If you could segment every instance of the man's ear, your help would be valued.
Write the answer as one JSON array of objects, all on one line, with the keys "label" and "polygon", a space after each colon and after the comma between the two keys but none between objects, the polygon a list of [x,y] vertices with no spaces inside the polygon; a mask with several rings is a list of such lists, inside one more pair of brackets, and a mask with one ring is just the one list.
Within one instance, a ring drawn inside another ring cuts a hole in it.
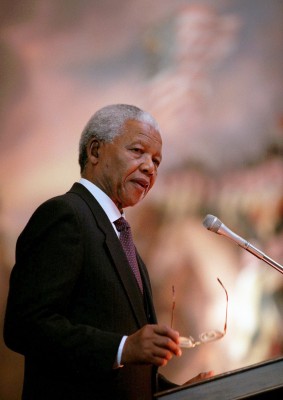
[{"label": "man's ear", "polygon": [[87,147],[88,158],[93,164],[97,164],[99,156],[99,153],[100,143],[96,138],[92,138],[88,144]]}]

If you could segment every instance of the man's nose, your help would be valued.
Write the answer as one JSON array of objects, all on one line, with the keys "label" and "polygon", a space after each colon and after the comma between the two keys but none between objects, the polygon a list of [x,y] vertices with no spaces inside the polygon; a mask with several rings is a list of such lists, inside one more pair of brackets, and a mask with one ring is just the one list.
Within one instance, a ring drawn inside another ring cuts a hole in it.
[{"label": "man's nose", "polygon": [[145,155],[142,163],[141,166],[142,171],[150,175],[153,175],[155,171],[155,165],[150,155]]}]

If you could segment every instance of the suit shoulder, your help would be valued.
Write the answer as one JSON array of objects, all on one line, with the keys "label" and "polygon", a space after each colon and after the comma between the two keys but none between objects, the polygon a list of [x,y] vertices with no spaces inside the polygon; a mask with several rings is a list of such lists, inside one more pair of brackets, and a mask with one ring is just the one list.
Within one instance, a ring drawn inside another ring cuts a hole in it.
[{"label": "suit shoulder", "polygon": [[79,206],[75,204],[76,202],[72,195],[68,193],[59,195],[46,200],[37,207],[32,214],[29,219],[23,231],[30,230],[33,226],[33,229],[41,230],[55,224],[65,221],[75,221],[79,222],[78,212]]},{"label": "suit shoulder", "polygon": [[66,213],[73,212],[82,207],[85,202],[82,196],[78,195],[79,194],[72,190],[76,184],[75,184],[70,191],[60,195],[58,195],[46,200],[37,207],[34,212],[33,215],[48,213],[50,214],[61,212]]}]

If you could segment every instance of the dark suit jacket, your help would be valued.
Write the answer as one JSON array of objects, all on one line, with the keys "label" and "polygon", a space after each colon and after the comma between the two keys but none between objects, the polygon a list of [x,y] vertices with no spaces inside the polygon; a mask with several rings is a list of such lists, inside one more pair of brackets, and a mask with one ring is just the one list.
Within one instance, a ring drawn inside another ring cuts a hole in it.
[{"label": "dark suit jacket", "polygon": [[5,342],[11,349],[25,355],[25,373],[23,393],[23,399],[34,400],[56,400],[119,399],[146,400],[151,399],[155,384],[156,370],[150,366],[130,365],[117,369],[112,368],[122,336],[129,335],[149,322],[156,323],[148,274],[143,262],[138,256],[145,292],[145,303],[143,300],[116,233],[102,208],[85,187],[76,182],[69,192],[43,203],[35,212],[18,239],[16,250],[16,263],[12,271],[11,276],[4,331]]}]

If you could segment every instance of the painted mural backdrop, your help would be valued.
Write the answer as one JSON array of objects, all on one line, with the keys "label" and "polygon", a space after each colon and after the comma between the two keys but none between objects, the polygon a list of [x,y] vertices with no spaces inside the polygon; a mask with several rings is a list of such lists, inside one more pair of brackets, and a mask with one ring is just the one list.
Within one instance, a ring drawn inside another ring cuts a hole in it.
[{"label": "painted mural backdrop", "polygon": [[[164,156],[157,184],[144,202],[126,212],[133,226],[137,246],[147,264],[151,278],[159,322],[170,324],[173,284],[175,289],[175,308],[174,325],[182,335],[196,336],[206,330],[223,328],[225,315],[225,294],[217,282],[219,276],[229,294],[228,324],[227,335],[220,341],[185,350],[182,357],[172,361],[162,372],[170,379],[182,383],[201,371],[212,369],[218,374],[265,360],[282,354],[283,338],[283,276],[228,240],[204,229],[202,222],[206,214],[214,214],[233,230],[247,239],[278,262],[283,264],[283,68],[283,3],[279,0],[215,0],[211,1],[189,0],[89,0],[79,1],[59,0],[2,0],[0,18],[0,112],[1,122],[0,145],[0,321],[2,330],[9,275],[13,265],[16,239],[33,211],[43,200],[66,191],[79,178],[78,155],[78,139],[87,120],[99,108],[107,104],[121,102],[134,104],[151,112],[159,121],[164,140]],[[20,398],[23,368],[22,358],[8,350],[0,339],[0,399],[11,400]]]}]

